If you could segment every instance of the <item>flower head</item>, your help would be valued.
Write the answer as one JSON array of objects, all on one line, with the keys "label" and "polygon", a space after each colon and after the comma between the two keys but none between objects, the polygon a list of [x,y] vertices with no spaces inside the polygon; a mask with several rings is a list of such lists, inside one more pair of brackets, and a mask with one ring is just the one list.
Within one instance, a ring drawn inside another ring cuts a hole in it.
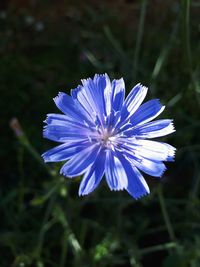
[{"label": "flower head", "polygon": [[105,174],[106,181],[111,190],[127,190],[130,195],[137,199],[149,193],[149,188],[140,171],[156,177],[161,177],[166,168],[163,161],[173,161],[175,152],[175,148],[166,143],[148,140],[148,139],[164,136],[175,131],[171,120],[165,119],[151,121],[155,118],[165,109],[156,98],[143,104],[142,103],[147,93],[147,88],[139,84],[135,85],[125,100],[125,86],[123,78],[111,81],[106,73],[105,75],[95,75],[93,79],[83,79],[81,85],[71,91],[71,96],[61,92],[54,100],[56,105],[64,114],[47,114],[46,125],[44,128],[44,137],[60,143],[61,144],[43,154],[44,162],[50,162],[67,161],[61,168],[60,173],[68,177],[74,177],[84,174],[79,189],[79,195],[86,195],[94,190],[99,184]]}]

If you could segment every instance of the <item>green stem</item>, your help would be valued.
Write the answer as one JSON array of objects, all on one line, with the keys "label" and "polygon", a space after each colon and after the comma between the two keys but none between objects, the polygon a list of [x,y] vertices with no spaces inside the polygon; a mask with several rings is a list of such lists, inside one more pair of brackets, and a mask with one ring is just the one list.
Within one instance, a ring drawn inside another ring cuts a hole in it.
[{"label": "green stem", "polygon": [[172,242],[176,241],[176,240],[174,232],[170,219],[169,215],[167,211],[164,198],[163,194],[162,189],[160,186],[158,189],[158,195],[161,209],[163,216],[166,226],[167,230],[168,230],[169,236]]},{"label": "green stem", "polygon": [[140,15],[138,31],[136,42],[134,57],[133,69],[134,73],[133,72],[133,77],[136,78],[138,68],[138,64],[140,51],[142,39],[144,30],[144,26],[146,14],[147,0],[142,0]]},{"label": "green stem", "polygon": [[22,211],[24,207],[24,197],[25,193],[24,178],[23,161],[24,149],[21,145],[19,148],[18,157],[18,162],[20,178],[19,185],[19,191],[18,189],[19,197],[19,211]]},{"label": "green stem", "polygon": [[122,48],[120,43],[119,42],[115,37],[111,31],[111,29],[107,26],[106,25],[103,29],[106,36],[109,41],[113,47],[120,58],[126,58],[126,55]]},{"label": "green stem", "polygon": [[[192,86],[194,89],[197,101],[200,106],[200,99],[199,95],[200,91],[199,80],[196,78],[193,70],[191,53],[190,36],[190,0],[182,0],[183,20],[183,31],[184,51],[186,61],[187,65],[187,71],[190,77],[191,82]],[[194,185],[192,189],[191,196],[191,200],[195,199],[198,193],[198,191],[200,183],[200,176],[199,173],[196,177]],[[193,152],[191,152],[192,157],[194,161],[195,166],[197,170],[199,169],[199,165],[197,161]]]},{"label": "green stem", "polygon": [[190,16],[190,0],[182,0],[183,16],[183,36],[185,47],[185,55],[188,68],[189,73],[190,72],[192,67],[191,58],[190,38],[190,28],[189,24]]},{"label": "green stem", "polygon": [[188,149],[188,151],[194,164],[194,176],[192,184],[191,192],[190,193],[190,197],[191,203],[190,202],[189,207],[189,209],[191,204],[193,206],[193,201],[196,201],[198,197],[199,188],[200,182],[199,163],[196,157],[196,153],[192,150]]},{"label": "green stem", "polygon": [[37,151],[31,144],[25,134],[22,135],[18,137],[18,138],[20,142],[29,152],[38,162],[39,163],[44,167],[49,174],[51,176],[55,176],[55,175],[48,166],[48,165],[45,164],[41,156]]},{"label": "green stem", "polygon": [[195,90],[197,98],[198,103],[200,104],[200,100],[199,96],[200,88],[198,79],[195,76],[193,71],[192,60],[191,52],[190,37],[190,0],[182,0],[183,18],[183,36],[184,50],[185,58],[187,66],[187,70],[191,80],[192,85]]},{"label": "green stem", "polygon": [[12,118],[10,122],[10,126],[12,130],[13,130],[15,134],[22,146],[26,148],[33,157],[44,167],[51,176],[55,176],[54,175],[49,168],[44,162],[41,156],[37,151],[31,144],[29,141],[29,140],[22,128],[20,124],[20,123],[17,118]]},{"label": "green stem", "polygon": [[55,197],[52,197],[49,202],[45,213],[44,218],[41,229],[39,233],[38,240],[37,248],[35,253],[37,258],[39,259],[41,256],[41,254],[43,246],[45,235],[49,228],[50,230],[51,226],[55,224],[56,223],[56,219],[54,218],[50,221],[48,221],[50,217],[53,206],[55,201]]},{"label": "green stem", "polygon": [[143,254],[151,253],[156,251],[167,250],[173,248],[174,248],[178,245],[174,242],[171,242],[167,243],[158,245],[145,248],[140,250],[140,253]]},{"label": "green stem", "polygon": [[66,231],[65,230],[63,234],[62,247],[61,254],[60,267],[62,267],[66,266],[66,262],[68,247],[68,232]]}]

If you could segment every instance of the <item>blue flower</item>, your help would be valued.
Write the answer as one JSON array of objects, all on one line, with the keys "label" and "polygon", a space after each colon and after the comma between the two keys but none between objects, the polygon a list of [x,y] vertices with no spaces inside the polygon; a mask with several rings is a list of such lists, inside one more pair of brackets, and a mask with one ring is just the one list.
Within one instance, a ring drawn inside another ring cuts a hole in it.
[{"label": "blue flower", "polygon": [[86,195],[93,191],[99,184],[105,174],[106,181],[110,189],[116,191],[125,189],[133,197],[137,199],[149,193],[149,188],[140,171],[152,176],[161,177],[166,168],[163,161],[173,161],[175,152],[175,148],[166,143],[148,140],[151,138],[155,138],[167,135],[175,131],[171,119],[163,119],[152,121],[155,118],[163,111],[165,107],[161,105],[158,99],[154,99],[142,104],[147,92],[147,88],[140,84],[135,85],[125,100],[125,86],[123,78],[116,80],[110,81],[108,75],[96,75],[92,78],[82,80],[82,84],[75,89],[71,90],[71,96],[61,92],[54,100],[56,105],[63,114],[47,114],[46,125],[44,128],[44,137],[60,143],[61,144],[49,150],[42,155],[46,162],[52,162],[67,161],[61,168],[60,173],[70,178],[84,174],[79,189],[79,195]]}]

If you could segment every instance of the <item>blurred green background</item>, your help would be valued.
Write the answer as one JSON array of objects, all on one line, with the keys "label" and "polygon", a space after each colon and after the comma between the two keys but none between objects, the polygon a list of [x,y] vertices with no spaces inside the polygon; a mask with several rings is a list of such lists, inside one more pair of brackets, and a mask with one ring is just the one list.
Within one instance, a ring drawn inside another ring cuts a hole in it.
[{"label": "blurred green background", "polygon": [[[1,147],[0,152],[1,166],[0,207],[1,214],[0,227],[0,267],[23,267],[27,266],[46,267],[91,267],[144,267],[148,266],[175,267],[200,267],[200,198],[199,194],[200,168],[200,83],[200,1],[144,0],[139,1],[129,0],[76,1],[0,0],[0,60]],[[159,98],[167,107],[161,118],[174,118],[177,133],[162,139],[178,148],[175,163],[167,164],[168,169],[161,180],[145,176],[151,188],[151,195],[135,202],[126,192],[110,192],[104,181],[93,194],[80,199],[77,194],[80,178],[70,180],[59,176],[59,164],[44,165],[39,155],[54,146],[53,142],[43,139],[42,134],[43,121],[47,113],[58,112],[52,100],[60,90],[69,93],[83,78],[106,72],[113,78],[124,77],[127,93],[136,83],[140,82],[149,87],[148,99]]]}]

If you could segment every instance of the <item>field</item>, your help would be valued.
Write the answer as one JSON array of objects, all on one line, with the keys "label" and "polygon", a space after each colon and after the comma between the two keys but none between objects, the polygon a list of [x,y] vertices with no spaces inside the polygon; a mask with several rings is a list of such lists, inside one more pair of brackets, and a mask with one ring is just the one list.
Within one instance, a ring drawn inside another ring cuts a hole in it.
[{"label": "field", "polygon": [[[171,1],[151,0],[70,1],[6,0],[0,2],[0,40],[1,144],[0,156],[1,160],[0,208],[1,212],[0,231],[0,267],[148,267],[196,267],[200,266],[200,67],[200,2],[193,0]],[[167,170],[161,179],[145,176],[151,190],[151,194],[139,200],[134,200],[125,191],[111,192],[104,181],[94,192],[84,197],[78,197],[78,189],[81,178],[67,179],[59,174],[61,163],[45,164],[40,155],[45,151],[53,147],[55,143],[43,138],[42,133],[46,113],[59,113],[52,99],[61,91],[68,93],[79,84],[81,79],[94,76],[96,73],[108,73],[112,79],[124,77],[127,94],[136,83],[140,82],[149,88],[147,99],[159,98],[166,107],[165,112],[159,117],[174,119],[176,133],[159,139],[169,143],[177,148],[175,161],[167,164]]]}]

